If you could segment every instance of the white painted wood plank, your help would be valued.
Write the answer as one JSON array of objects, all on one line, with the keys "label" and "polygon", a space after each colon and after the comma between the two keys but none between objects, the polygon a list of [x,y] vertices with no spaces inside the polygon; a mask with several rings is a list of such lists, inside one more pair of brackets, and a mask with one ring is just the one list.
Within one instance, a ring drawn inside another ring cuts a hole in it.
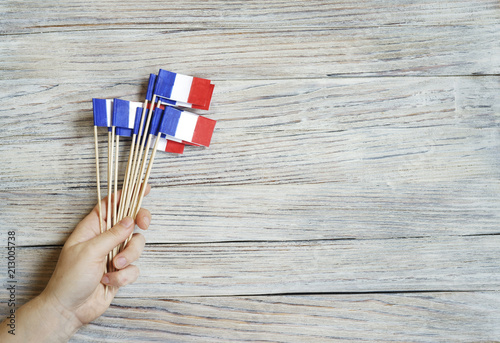
[{"label": "white painted wood plank", "polygon": [[[183,156],[158,155],[152,175],[153,192],[145,204],[154,214],[152,232],[148,236],[149,242],[170,242],[355,238],[374,238],[484,234],[497,233],[500,166],[497,156],[500,146],[498,106],[498,77],[474,78],[400,78],[273,81],[239,81],[217,82],[218,93],[209,117],[219,120],[210,149],[188,148]],[[115,86],[107,90],[102,84],[80,93],[81,85],[68,84],[52,87],[29,86],[23,82],[17,91],[13,81],[10,94],[0,102],[2,112],[1,141],[0,187],[3,191],[0,216],[4,228],[21,229],[20,244],[62,244],[77,222],[93,207],[95,196],[95,180],[90,99],[95,92],[107,97],[129,94],[129,99],[138,101],[143,87],[139,84]],[[101,143],[104,158],[105,136]],[[122,168],[127,158],[122,155]]]},{"label": "white painted wood plank", "polygon": [[351,2],[347,0],[325,1],[231,1],[182,1],[145,2],[138,6],[134,1],[122,1],[118,4],[114,1],[86,1],[58,2],[56,7],[52,1],[11,1],[1,2],[0,9],[3,19],[0,25],[0,32],[9,34],[26,32],[27,33],[97,29],[134,28],[192,29],[209,28],[250,28],[331,27],[346,27],[428,25],[466,25],[499,23],[498,3],[492,0],[472,1],[468,0],[456,1],[423,1],[415,2],[404,0]]},{"label": "white painted wood plank", "polygon": [[[56,263],[59,247],[39,247],[45,244],[62,244],[76,222],[90,209],[94,200],[90,99],[95,96],[120,96],[139,101],[144,96],[145,76],[161,67],[216,80],[217,85],[211,115],[220,122],[210,150],[193,149],[186,156],[161,158],[152,181],[155,187],[147,201],[156,221],[148,235],[149,242],[192,242],[188,244],[149,245],[139,263],[143,274],[138,283],[121,291],[115,305],[103,317],[77,334],[74,342],[131,341],[224,341],[247,340],[296,341],[364,340],[445,341],[498,340],[498,253],[499,159],[499,77],[462,77],[500,73],[499,13],[496,1],[370,1],[357,4],[344,1],[285,2],[203,1],[148,3],[142,4],[106,1],[68,2],[1,1],[0,56],[0,227],[17,230],[20,244],[33,246],[18,249],[19,302],[24,302],[42,289]],[[272,293],[409,291],[447,290],[451,293],[238,297],[224,295]],[[177,201],[166,207],[170,196]],[[460,291],[493,290],[489,293]],[[172,297],[210,295],[218,297]],[[0,270],[6,270],[3,257]]]},{"label": "white painted wood plank", "polygon": [[[317,239],[364,238],[441,237],[460,235],[494,234],[499,232],[500,182],[444,182],[410,185],[366,183],[329,183],[297,185],[227,186],[222,187],[202,186],[161,187],[156,179],[151,193],[144,201],[143,206],[152,212],[151,228],[144,234],[148,243],[304,240]],[[39,190],[27,192],[7,192],[0,194],[2,230],[17,230],[18,245],[33,245],[62,244],[76,225],[94,205],[94,189],[80,191],[76,190]]]},{"label": "white painted wood plank", "polygon": [[162,30],[129,29],[59,32],[40,34],[2,35],[2,70],[1,79],[37,80],[36,84],[49,84],[66,82],[79,83],[85,80],[121,83],[136,82],[162,67],[181,73],[218,80],[294,78],[354,77],[369,76],[422,76],[486,74],[500,74],[499,23],[490,25],[470,26],[433,26],[426,29],[416,29],[412,27],[362,27],[331,29],[233,29],[189,30],[166,32]]},{"label": "white painted wood plank", "polygon": [[[329,181],[362,181],[371,175],[382,181],[438,181],[462,179],[496,179],[498,175],[498,161],[495,157],[499,146],[499,78],[434,78],[342,80],[218,82],[213,108],[207,116],[218,121],[210,149],[188,148],[184,156],[161,156],[156,173],[166,164],[171,167],[168,172],[176,176],[176,185],[209,182],[223,185],[248,183],[255,184],[283,182],[314,183]],[[66,85],[39,91],[44,95],[28,94],[29,87],[17,98],[5,99],[2,106],[2,153],[6,161],[14,162],[1,165],[0,177],[9,180],[4,189],[28,188],[33,181],[40,187],[64,181],[75,187],[88,186],[94,173],[91,98],[97,94],[106,97],[118,96],[118,92],[135,91],[129,98],[136,101],[141,87],[117,87],[105,93],[91,88],[81,94],[76,90],[82,86]],[[102,157],[105,152],[104,137],[101,137]]]},{"label": "white painted wood plank", "polygon": [[500,338],[498,307],[500,301],[499,292],[448,293],[322,295],[247,297],[210,297],[194,298],[188,297],[164,299],[117,299],[108,311],[99,319],[81,329],[70,342],[146,342],[152,341],[185,342],[241,342],[245,341],[288,342],[331,342],[340,340],[418,342],[439,342],[494,341]]},{"label": "white painted wood plank", "polygon": [[[498,246],[500,242],[498,234],[487,236],[459,237],[454,236],[422,238],[316,241],[216,243],[208,244],[148,245],[137,263],[141,271],[141,277],[132,285],[119,290],[118,297],[147,297],[156,298],[180,296],[249,295],[295,293],[342,292],[456,291],[499,291],[500,273]],[[16,297],[20,299],[31,298],[42,290],[55,266],[60,249],[49,247],[34,247],[16,249],[16,263],[19,267]],[[5,269],[6,259],[2,259],[0,266]],[[1,281],[5,281],[6,275],[0,275]]]}]

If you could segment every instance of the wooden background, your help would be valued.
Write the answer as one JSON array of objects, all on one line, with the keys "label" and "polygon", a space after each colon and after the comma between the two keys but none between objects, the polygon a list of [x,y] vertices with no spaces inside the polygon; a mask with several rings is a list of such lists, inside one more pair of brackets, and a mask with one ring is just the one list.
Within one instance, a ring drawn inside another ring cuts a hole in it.
[{"label": "wooden background", "polygon": [[[8,230],[17,231],[17,300],[20,305],[42,291],[56,263],[62,245],[74,227],[94,205],[96,196],[91,103],[92,96],[143,101],[148,75],[160,68],[211,79],[216,86],[209,117],[218,121],[210,149],[188,147],[182,156],[158,155],[151,178],[152,191],[143,204],[153,213],[152,225],[146,236],[147,248],[138,262],[142,274],[135,284],[122,289],[105,315],[80,330],[70,342],[313,342],[359,340],[421,342],[500,341],[500,98],[500,5],[496,0],[390,1],[111,1],[4,1],[0,2],[0,243],[6,246]],[[1,315],[6,315],[7,281],[6,251],[3,247],[0,261]],[[105,134],[100,136],[104,159]],[[128,156],[121,154],[122,167]]]}]

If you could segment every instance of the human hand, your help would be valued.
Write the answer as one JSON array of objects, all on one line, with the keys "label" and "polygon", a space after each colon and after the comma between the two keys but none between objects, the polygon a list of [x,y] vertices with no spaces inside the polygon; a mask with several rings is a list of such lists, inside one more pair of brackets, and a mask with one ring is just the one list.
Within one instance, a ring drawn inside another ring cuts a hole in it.
[{"label": "human hand", "polygon": [[[134,222],[131,217],[126,217],[110,230],[100,234],[97,205],[91,213],[80,222],[67,240],[64,246],[52,277],[42,295],[50,298],[74,314],[76,318],[83,324],[90,322],[102,314],[108,307],[120,287],[135,281],[139,274],[139,269],[131,263],[138,259],[145,244],[144,236],[139,233],[134,234],[124,250],[113,259],[113,263],[117,271],[106,273],[103,277],[106,256],[110,250],[124,241],[130,235],[134,228]],[[144,230],[148,228],[151,217],[149,211],[141,208],[136,218],[137,225]],[[107,220],[106,207],[106,199],[104,199],[102,209],[103,220]],[[110,286],[106,295],[104,283]]]},{"label": "human hand", "polygon": [[[76,227],[63,246],[58,262],[52,276],[43,292],[39,296],[20,308],[17,312],[17,326],[16,335],[19,341],[32,342],[65,342],[83,325],[102,315],[109,306],[120,287],[135,281],[139,274],[139,269],[131,263],[138,259],[145,245],[145,240],[143,235],[139,233],[134,234],[124,250],[115,256],[112,263],[117,270],[104,274],[107,255],[113,248],[126,240],[134,230],[134,222],[131,217],[126,217],[111,229],[101,234],[99,225],[98,208],[97,205]],[[148,228],[151,218],[150,212],[145,209],[140,209],[136,217],[136,223],[143,231]],[[107,218],[106,209],[107,198],[102,201],[102,217],[105,222]],[[12,338],[7,336],[0,330],[0,340]],[[106,293],[105,284],[109,286]],[[149,193],[149,185],[145,193]]]}]

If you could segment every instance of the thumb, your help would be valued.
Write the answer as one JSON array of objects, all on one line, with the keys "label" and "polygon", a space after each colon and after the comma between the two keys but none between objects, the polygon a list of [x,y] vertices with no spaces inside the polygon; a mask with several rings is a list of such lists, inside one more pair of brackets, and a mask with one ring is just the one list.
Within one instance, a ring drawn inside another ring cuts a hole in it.
[{"label": "thumb", "polygon": [[112,228],[97,236],[88,242],[92,244],[92,251],[96,253],[99,256],[104,256],[109,253],[112,249],[127,239],[132,232],[135,226],[134,220],[130,217],[126,217],[123,219]]}]

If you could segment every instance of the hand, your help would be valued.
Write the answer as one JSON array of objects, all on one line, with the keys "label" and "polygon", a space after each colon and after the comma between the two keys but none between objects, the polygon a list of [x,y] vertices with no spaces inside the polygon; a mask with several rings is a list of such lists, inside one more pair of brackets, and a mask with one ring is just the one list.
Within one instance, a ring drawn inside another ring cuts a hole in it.
[{"label": "hand", "polygon": [[[134,230],[134,222],[131,217],[126,217],[111,229],[101,234],[99,224],[97,205],[77,226],[64,245],[54,272],[45,289],[40,295],[22,307],[17,311],[16,330],[16,335],[19,341],[40,342],[63,342],[70,338],[80,327],[102,315],[109,306],[120,287],[135,281],[139,274],[138,268],[132,264],[141,254],[145,244],[144,236],[139,233],[135,233],[124,250],[115,256],[112,263],[117,270],[104,274],[106,257],[113,248],[126,240]],[[148,228],[151,218],[149,211],[141,208],[136,218],[136,223],[143,231]],[[0,341],[7,341],[8,337],[3,327],[0,331]],[[103,221],[106,219],[106,197],[102,202]],[[109,285],[107,295],[105,289],[105,285]],[[149,193],[149,185],[145,193]]]},{"label": "hand", "polygon": [[[134,234],[124,250],[113,259],[113,264],[118,271],[104,274],[105,259],[108,252],[121,243],[130,235],[134,227],[134,221],[128,216],[110,230],[100,234],[97,205],[92,212],[83,220],[79,223],[64,245],[56,268],[43,294],[74,314],[79,322],[86,324],[101,315],[108,307],[120,287],[135,281],[139,274],[138,268],[131,264],[141,255],[145,242],[144,236],[139,233]],[[148,210],[141,209],[136,217],[137,225],[144,230],[148,228],[151,216]],[[106,220],[106,206],[102,205],[103,219]],[[111,286],[105,296],[105,284]]]}]

